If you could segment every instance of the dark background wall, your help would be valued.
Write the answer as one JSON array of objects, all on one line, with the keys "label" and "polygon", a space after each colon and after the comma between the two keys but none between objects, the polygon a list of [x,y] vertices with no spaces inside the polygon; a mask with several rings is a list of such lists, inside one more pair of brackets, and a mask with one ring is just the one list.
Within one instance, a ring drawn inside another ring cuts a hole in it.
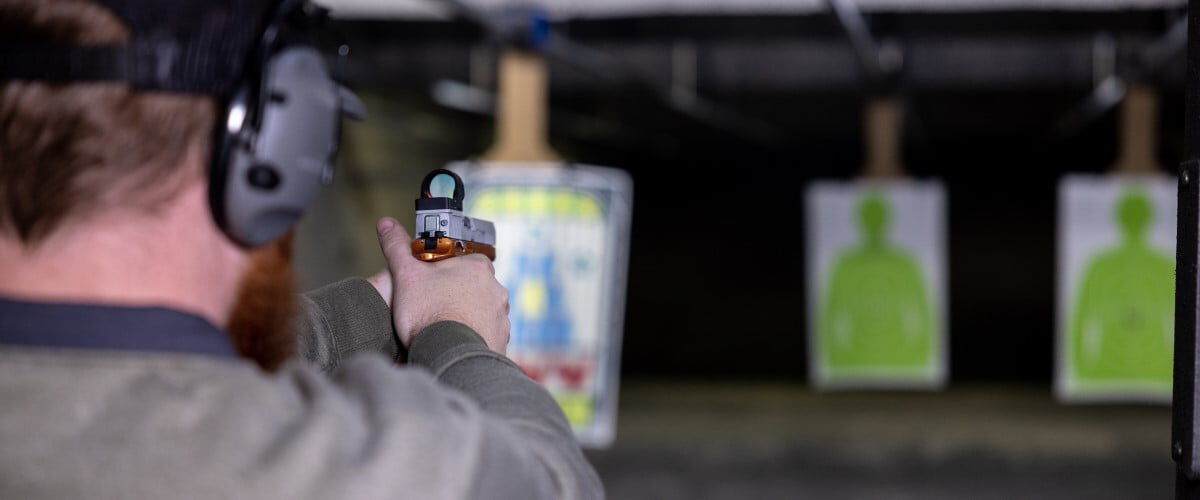
[{"label": "dark background wall", "polygon": [[[767,151],[710,137],[701,131],[677,136],[662,147],[664,158],[618,157],[600,148],[563,142],[559,147],[579,159],[626,168],[635,176],[635,211],[623,364],[627,375],[726,377],[805,377],[804,223],[801,192],[806,183],[818,178],[852,178],[862,161],[856,96],[820,96],[807,99],[777,99],[760,103],[816,118],[785,150]],[[1056,183],[1065,173],[1106,171],[1115,156],[1115,116],[1109,115],[1069,138],[1054,137],[1048,130],[1057,116],[1082,97],[1079,92],[989,93],[956,92],[909,95],[904,162],[915,177],[942,179],[948,191],[951,373],[954,381],[989,379],[1050,381],[1054,333]],[[1162,100],[1162,135],[1182,135],[1182,99],[1171,93]],[[733,229],[747,214],[775,219],[776,235],[745,235]],[[1162,165],[1175,165],[1180,154],[1176,143],[1164,142],[1159,152]]]},{"label": "dark background wall", "polygon": [[[855,177],[862,162],[860,107],[869,93],[837,28],[825,17],[788,19],[655,19],[573,22],[558,27],[584,45],[602,48],[620,68],[635,68],[634,75],[610,78],[556,62],[552,64],[552,144],[571,160],[627,169],[635,179],[635,202],[622,370],[625,376],[643,377],[803,379],[806,375],[802,188],[813,179]],[[1054,342],[1055,226],[1057,181],[1068,172],[1104,172],[1115,158],[1116,114],[1111,111],[1066,132],[1055,128],[1092,91],[1095,39],[1099,33],[1118,41],[1118,70],[1136,62],[1135,52],[1163,34],[1176,12],[1130,13],[1008,13],[980,15],[887,15],[870,19],[877,36],[899,42],[908,63],[897,88],[905,107],[904,163],[915,177],[942,179],[948,193],[951,381],[1051,381]],[[473,81],[471,59],[481,48],[478,30],[455,23],[347,23],[346,32],[368,50],[356,52],[346,72],[357,86],[405,99],[391,118],[404,121],[408,112],[438,126],[424,160],[431,164],[479,155],[490,141],[488,111],[453,109],[437,105],[428,90],[439,80]],[[681,39],[697,50],[696,90],[702,97],[770,130],[768,135],[730,121],[699,120],[671,107],[661,96],[671,85],[669,52]],[[1159,160],[1168,173],[1180,159],[1183,115],[1178,63],[1146,80],[1161,91]],[[740,234],[735,223],[748,215],[773,219],[773,234]],[[729,68],[729,52],[741,58],[734,71]]]}]

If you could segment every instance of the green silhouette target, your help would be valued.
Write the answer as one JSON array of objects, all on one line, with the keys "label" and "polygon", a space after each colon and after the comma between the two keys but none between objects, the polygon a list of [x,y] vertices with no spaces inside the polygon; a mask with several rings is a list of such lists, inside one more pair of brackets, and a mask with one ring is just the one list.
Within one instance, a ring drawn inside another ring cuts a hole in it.
[{"label": "green silhouette target", "polygon": [[1056,385],[1059,396],[1065,400],[1148,401],[1169,402],[1171,396],[1174,292],[1175,183],[1167,177],[1121,178],[1069,176],[1060,185],[1060,297],[1059,354]]},{"label": "green silhouette target", "polygon": [[944,298],[945,255],[944,193],[937,182],[894,181],[883,183],[815,183],[808,191],[808,215],[810,346],[810,370],[814,383],[821,388],[884,387],[933,388],[945,381]]}]

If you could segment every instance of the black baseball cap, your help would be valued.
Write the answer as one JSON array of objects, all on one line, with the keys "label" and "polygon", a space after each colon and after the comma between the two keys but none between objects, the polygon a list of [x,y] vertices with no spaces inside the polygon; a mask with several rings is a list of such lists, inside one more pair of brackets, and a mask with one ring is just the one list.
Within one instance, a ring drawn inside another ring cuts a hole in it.
[{"label": "black baseball cap", "polygon": [[279,7],[280,0],[95,0],[96,4],[106,7],[126,24],[132,35],[128,43],[117,45],[66,45],[40,40],[22,40],[20,31],[0,34],[0,80],[32,80],[52,82],[111,81],[126,82],[136,89],[223,96],[232,92],[243,74],[250,51],[255,50],[265,24]]}]

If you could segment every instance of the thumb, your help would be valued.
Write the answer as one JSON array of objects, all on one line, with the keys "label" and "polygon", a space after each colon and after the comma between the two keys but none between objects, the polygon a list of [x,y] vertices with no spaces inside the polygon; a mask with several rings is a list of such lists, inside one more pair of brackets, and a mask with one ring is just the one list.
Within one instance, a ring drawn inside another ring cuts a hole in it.
[{"label": "thumb", "polygon": [[411,252],[411,237],[400,223],[391,217],[385,217],[380,219],[377,225],[377,232],[381,249],[390,269],[394,272],[411,262],[416,261]]}]

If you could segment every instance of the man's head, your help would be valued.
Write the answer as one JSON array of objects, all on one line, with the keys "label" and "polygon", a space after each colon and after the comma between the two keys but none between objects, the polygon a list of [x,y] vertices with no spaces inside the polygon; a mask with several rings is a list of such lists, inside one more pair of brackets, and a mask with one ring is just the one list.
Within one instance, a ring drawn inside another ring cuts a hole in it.
[{"label": "man's head", "polygon": [[[0,293],[42,299],[141,305],[165,305],[195,312],[228,329],[243,352],[267,367],[277,366],[282,353],[289,353],[292,281],[290,241],[253,251],[233,243],[215,224],[209,205],[209,172],[217,99],[207,95],[137,90],[122,82],[49,82],[25,80],[0,80]],[[79,46],[109,46],[130,43],[132,34],[128,26],[110,10],[84,0],[6,0],[0,3],[0,44]]]},{"label": "man's head", "polygon": [[[106,82],[59,85],[34,81],[0,81],[0,232],[32,249],[70,220],[85,221],[90,215],[111,210],[154,212],[174,197],[183,185],[203,178],[216,105],[212,97],[164,93],[137,93],[127,84]],[[0,43],[48,43],[95,46],[127,43],[132,35],[120,20],[106,9],[82,0],[24,0],[4,2],[0,15]],[[200,152],[199,162],[183,161],[188,150]]]}]

